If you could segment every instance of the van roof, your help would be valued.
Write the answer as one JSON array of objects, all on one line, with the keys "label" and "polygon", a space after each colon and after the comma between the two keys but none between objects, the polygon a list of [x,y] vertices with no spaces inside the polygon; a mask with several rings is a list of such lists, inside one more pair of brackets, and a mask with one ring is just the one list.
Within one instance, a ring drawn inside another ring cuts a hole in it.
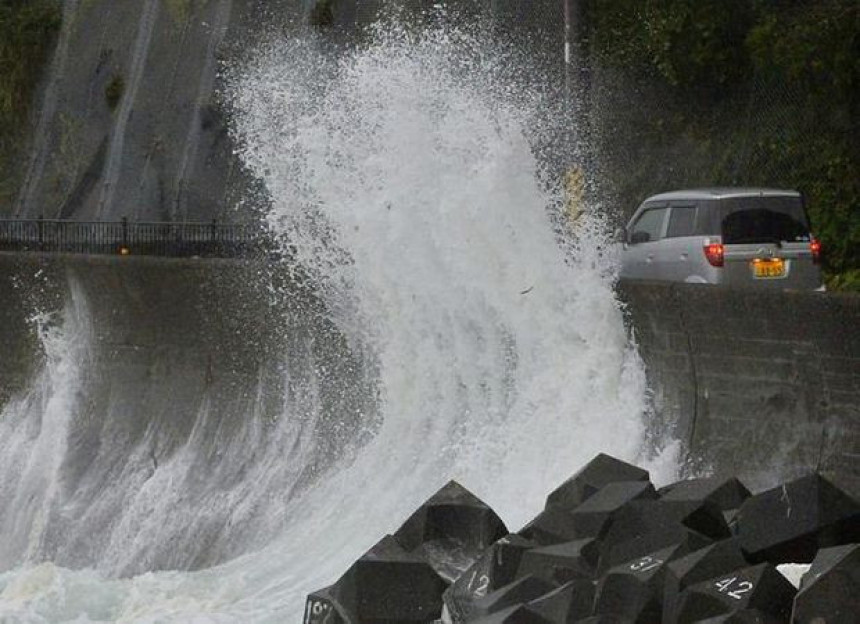
[{"label": "van roof", "polygon": [[663,201],[687,199],[693,199],[697,200],[741,197],[764,196],[774,197],[778,196],[791,197],[800,197],[800,192],[793,190],[787,190],[764,188],[713,187],[697,189],[680,190],[662,193],[648,197],[645,201]]}]

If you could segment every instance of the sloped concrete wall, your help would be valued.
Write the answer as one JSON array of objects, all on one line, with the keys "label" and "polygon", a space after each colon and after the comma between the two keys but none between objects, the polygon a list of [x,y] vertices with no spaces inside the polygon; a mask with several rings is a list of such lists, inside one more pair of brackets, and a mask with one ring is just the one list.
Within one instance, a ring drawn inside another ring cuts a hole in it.
[{"label": "sloped concrete wall", "polygon": [[[328,377],[319,381],[323,410],[341,420],[343,414],[359,414],[367,395],[343,391],[363,368],[313,294],[298,281],[288,267],[255,261],[71,255],[15,254],[0,251],[0,409],[12,393],[23,391],[43,359],[34,316],[40,314],[55,324],[63,322],[63,310],[77,295],[83,305],[92,356],[91,386],[81,391],[91,392],[91,412],[100,418],[121,413],[125,419],[146,422],[163,417],[173,423],[192,423],[203,401],[209,401],[227,426],[237,426],[237,416],[247,412],[253,403],[277,419],[284,395],[282,375],[286,365],[295,376],[326,370]],[[348,422],[327,423],[349,435],[352,430]],[[121,401],[122,410],[110,405]]]},{"label": "sloped concrete wall", "polygon": [[699,285],[634,282],[623,282],[619,288],[655,394],[654,400],[661,428],[686,444],[692,469],[713,467],[718,472],[740,474],[753,485],[768,485],[804,471],[819,469],[853,487],[860,482],[860,297],[844,294],[731,290]]},{"label": "sloped concrete wall", "polygon": [[[263,409],[276,413],[282,390],[277,372],[283,353],[292,358],[294,371],[321,361],[330,374],[330,427],[351,436],[361,423],[338,423],[341,414],[356,414],[372,396],[352,396],[348,389],[362,386],[341,381],[361,368],[309,292],[285,282],[288,274],[254,262],[74,256],[0,255],[0,405],[26,386],[42,359],[32,317],[36,312],[58,311],[71,295],[71,284],[77,283],[88,303],[98,370],[93,373],[92,410],[101,420],[121,413],[129,426],[158,419],[166,428],[185,427],[204,400],[218,406],[216,418],[229,427],[263,395]],[[655,394],[655,433],[680,439],[688,450],[690,469],[740,475],[752,487],[763,487],[808,470],[820,470],[854,490],[860,481],[860,296],[815,293],[732,291],[704,286],[625,282],[618,287]],[[178,445],[190,432],[181,430],[169,438]],[[286,293],[285,298],[271,298],[272,290]],[[313,344],[310,356],[301,344]]]},{"label": "sloped concrete wall", "polygon": [[[189,475],[219,468],[220,481],[207,490],[188,492],[202,501],[243,477],[243,462],[261,461],[269,444],[286,454],[296,452],[296,440],[311,438],[288,484],[297,491],[308,486],[338,458],[367,436],[368,423],[361,419],[373,411],[374,387],[364,382],[372,378],[327,317],[318,300],[286,270],[273,270],[271,263],[107,256],[0,255],[0,418],[19,419],[30,404],[44,400],[45,379],[40,376],[46,356],[31,316],[39,312],[75,342],[73,363],[52,368],[51,387],[63,387],[71,369],[74,386],[64,400],[63,504],[86,510],[87,522],[60,539],[59,533],[72,530],[57,515],[45,529],[47,546],[62,544],[62,550],[51,553],[52,560],[69,567],[91,566],[110,545],[103,537],[117,523],[116,496],[134,498],[135,488],[116,494],[116,482],[141,483],[169,462],[192,462]],[[134,559],[117,570],[122,574],[136,574],[145,570],[207,567],[241,553],[248,543],[257,548],[269,538],[265,516],[249,519],[248,535],[237,541],[223,526],[223,518],[202,514],[194,520],[200,535],[189,552],[180,552],[169,539],[155,546],[148,561]],[[289,438],[277,424],[293,421],[302,438]],[[232,462],[218,463],[217,458],[238,448]],[[29,418],[34,428],[43,415],[36,410]],[[313,413],[305,412],[306,401],[314,405]]]}]

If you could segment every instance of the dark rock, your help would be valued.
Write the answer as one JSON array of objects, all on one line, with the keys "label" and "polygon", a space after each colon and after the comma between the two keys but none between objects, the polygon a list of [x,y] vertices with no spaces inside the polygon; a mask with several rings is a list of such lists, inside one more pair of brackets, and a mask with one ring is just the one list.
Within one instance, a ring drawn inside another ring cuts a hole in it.
[{"label": "dark rock", "polygon": [[591,580],[575,579],[547,594],[528,603],[527,608],[530,613],[536,614],[553,624],[568,624],[589,616],[592,612],[595,589],[595,585]]},{"label": "dark rock", "polygon": [[524,552],[517,574],[518,577],[532,575],[558,583],[565,583],[576,578],[591,580],[595,574],[599,556],[598,543],[592,539],[585,539],[537,548]]},{"label": "dark rock", "polygon": [[472,565],[486,548],[508,533],[504,524],[492,509],[455,481],[451,481],[437,492],[412,514],[393,536],[407,552],[419,554],[447,581],[451,582]]},{"label": "dark rock", "polygon": [[747,609],[725,615],[717,616],[697,621],[696,624],[784,624],[785,620],[775,616],[768,614],[756,609]]},{"label": "dark rock", "polygon": [[676,513],[682,524],[701,535],[716,541],[730,538],[733,534],[726,520],[723,510],[714,502],[706,499],[702,501],[696,500],[685,501],[667,500],[660,501]]},{"label": "dark rock", "polygon": [[309,594],[307,600],[303,620],[303,624],[350,624],[352,621],[337,602],[331,595],[331,587]]},{"label": "dark rock", "polygon": [[714,477],[684,480],[674,483],[658,490],[662,500],[673,501],[708,501],[713,503],[723,511],[738,509],[746,499],[751,496],[750,491],[736,478],[723,479]]},{"label": "dark rock", "polygon": [[440,539],[456,539],[482,549],[486,548],[508,533],[504,524],[491,508],[455,481],[450,481],[430,498],[406,520],[394,536],[404,549],[411,552],[425,542]]},{"label": "dark rock", "polygon": [[763,563],[755,566],[734,570],[690,586],[681,593],[677,606],[677,623],[694,622],[732,614],[746,610],[755,609],[784,621],[788,620],[796,590],[770,563]]},{"label": "dark rock", "polygon": [[729,527],[733,534],[737,534],[737,518],[739,510],[737,509],[731,509],[723,512],[723,516],[726,523]]},{"label": "dark rock", "polygon": [[627,481],[610,483],[595,493],[577,508],[570,512],[571,520],[578,538],[602,536],[606,531],[610,518],[631,501],[655,499],[657,496],[652,484],[646,481]]},{"label": "dark rock", "polygon": [[542,545],[549,545],[589,538],[600,538],[607,527],[611,516],[630,501],[644,499],[656,499],[656,492],[649,481],[616,481],[608,484],[596,492],[592,493],[586,501],[573,510],[569,511],[559,506],[549,506],[519,531],[520,535],[536,541]]},{"label": "dark rock", "polygon": [[[736,479],[696,479],[675,483],[656,492],[646,472],[602,454],[549,496],[546,508],[518,533],[510,536],[495,512],[455,482],[448,483],[409,518],[394,536],[388,536],[356,562],[333,586],[308,595],[303,624],[400,624],[437,622],[496,624],[773,624],[789,621],[806,624],[855,624],[860,613],[860,543],[860,509],[860,502],[819,475],[810,475],[754,496]],[[773,567],[778,563],[810,561],[816,559],[803,579],[800,593]]]},{"label": "dark rock", "polygon": [[802,577],[800,590],[795,599],[792,620],[798,624],[807,624],[815,622],[825,622],[829,624],[856,624],[860,619],[860,544],[852,544],[823,549],[818,552],[809,571]]},{"label": "dark rock", "polygon": [[679,556],[707,546],[714,541],[729,538],[731,533],[723,518],[722,513],[714,504],[706,501],[680,501],[642,500],[628,503],[615,513],[602,541],[600,571],[651,553],[673,544],[683,544],[684,549]]},{"label": "dark rock", "polygon": [[595,614],[620,616],[638,624],[651,624],[661,621],[664,571],[666,566],[681,546],[676,544],[653,553],[624,563],[609,570],[599,583],[595,603]]},{"label": "dark rock", "polygon": [[582,537],[575,527],[574,522],[569,512],[557,507],[548,507],[522,528],[518,534],[541,545],[549,545],[574,541]]},{"label": "dark rock", "polygon": [[810,563],[819,548],[851,543],[860,542],[860,503],[819,475],[809,475],[749,498],[741,507],[736,518],[739,543],[749,559],[753,561],[767,561],[773,564],[784,563]]},{"label": "dark rock", "polygon": [[522,605],[517,605],[479,618],[474,620],[469,620],[469,624],[554,624],[554,622],[549,621],[532,612],[526,607]]},{"label": "dark rock", "polygon": [[665,572],[663,600],[663,624],[677,621],[675,611],[676,605],[681,592],[689,586],[729,572],[733,570],[740,569],[748,565],[735,539],[731,539],[718,542],[674,560],[667,565]]},{"label": "dark rock", "polygon": [[359,559],[327,592],[319,592],[310,596],[307,603],[313,615],[314,608],[310,600],[324,598],[331,604],[342,619],[351,624],[377,624],[381,622],[431,622],[440,617],[442,608],[442,595],[447,585],[424,560],[417,556],[406,552],[392,536],[387,536]]},{"label": "dark rock", "polygon": [[525,576],[474,601],[473,614],[479,617],[499,612],[510,607],[523,604],[536,599],[555,590],[559,586],[534,576]]},{"label": "dark rock", "polygon": [[464,621],[472,614],[475,601],[500,588],[514,581],[522,558],[526,551],[536,546],[535,543],[517,535],[510,535],[501,539],[484,551],[480,558],[445,591],[443,598],[449,612],[456,622]]},{"label": "dark rock", "polygon": [[642,469],[604,454],[599,454],[572,477],[548,495],[546,507],[557,507],[569,511],[573,510],[598,491],[610,483],[622,481],[649,481],[649,473]]}]

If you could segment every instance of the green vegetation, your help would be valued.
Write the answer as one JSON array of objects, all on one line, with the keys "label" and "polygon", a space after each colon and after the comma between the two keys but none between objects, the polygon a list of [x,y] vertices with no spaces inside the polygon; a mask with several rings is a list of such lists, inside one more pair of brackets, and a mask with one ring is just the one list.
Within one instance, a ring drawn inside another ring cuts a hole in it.
[{"label": "green vegetation", "polygon": [[60,3],[53,0],[0,0],[0,203],[12,192],[12,186],[9,162],[18,143],[24,135],[23,131],[34,91],[50,50],[52,41],[61,23]]},{"label": "green vegetation", "polygon": [[601,103],[602,118],[598,122],[607,171],[622,204],[632,207],[646,194],[675,186],[710,185],[764,185],[796,188],[805,194],[814,232],[822,239],[829,282],[832,287],[860,290],[860,4],[855,0],[698,0],[588,0],[595,79],[595,99]]},{"label": "green vegetation", "polygon": [[105,87],[105,99],[108,106],[111,110],[114,110],[122,97],[124,91],[125,85],[123,77],[117,74],[112,77]]}]

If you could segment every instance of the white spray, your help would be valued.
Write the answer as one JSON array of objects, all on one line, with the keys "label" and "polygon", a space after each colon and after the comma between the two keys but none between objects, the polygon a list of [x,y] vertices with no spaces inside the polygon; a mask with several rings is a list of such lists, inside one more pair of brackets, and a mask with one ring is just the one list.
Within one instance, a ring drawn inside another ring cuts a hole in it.
[{"label": "white spray", "polygon": [[[343,332],[377,356],[382,394],[379,432],[354,463],[301,502],[306,519],[289,530],[283,545],[302,570],[295,577],[332,582],[353,556],[398,525],[422,499],[453,477],[490,503],[512,527],[518,527],[541,507],[548,492],[600,450],[630,460],[641,450],[646,393],[641,365],[630,349],[614,292],[601,224],[594,214],[583,219],[572,255],[565,252],[552,226],[551,209],[558,199],[541,184],[541,169],[532,149],[530,124],[541,122],[542,96],[505,79],[506,55],[458,29],[444,28],[413,34],[402,28],[379,29],[368,46],[331,62],[311,43],[297,41],[267,48],[237,86],[235,119],[246,165],[265,182],[273,204],[271,222],[285,233],[317,283]],[[330,573],[321,572],[323,559],[338,561]],[[325,551],[308,550],[307,544],[328,543]]]},{"label": "white spray", "polygon": [[6,513],[1,516],[0,533],[5,537],[0,542],[0,565],[50,549],[43,541],[46,537],[44,530],[50,515],[63,512],[56,505],[59,489],[63,487],[61,471],[69,425],[79,399],[78,390],[82,384],[87,365],[90,336],[89,315],[86,301],[77,282],[71,281],[69,298],[60,318],[38,313],[32,320],[38,333],[45,359],[44,367],[30,392],[13,399],[0,413],[0,494],[0,500],[5,501]]},{"label": "white spray", "polygon": [[347,54],[330,57],[309,41],[283,40],[265,47],[231,84],[235,132],[245,165],[263,182],[272,203],[271,223],[288,237],[343,334],[376,365],[379,393],[377,412],[367,418],[372,439],[315,488],[288,502],[281,536],[264,549],[205,571],[148,574],[125,580],[108,580],[91,571],[71,572],[47,564],[0,574],[0,616],[25,614],[35,621],[234,622],[300,621],[305,594],[335,581],[358,556],[399,524],[434,491],[452,477],[489,502],[514,531],[542,508],[547,493],[599,451],[632,460],[642,451],[646,389],[641,363],[629,344],[612,286],[613,267],[597,210],[582,218],[576,238],[564,242],[553,224],[559,198],[549,188],[534,149],[534,139],[561,129],[545,126],[547,100],[533,88],[509,77],[514,53],[486,44],[483,39],[449,26],[416,33],[390,26],[378,28],[368,43]]}]

